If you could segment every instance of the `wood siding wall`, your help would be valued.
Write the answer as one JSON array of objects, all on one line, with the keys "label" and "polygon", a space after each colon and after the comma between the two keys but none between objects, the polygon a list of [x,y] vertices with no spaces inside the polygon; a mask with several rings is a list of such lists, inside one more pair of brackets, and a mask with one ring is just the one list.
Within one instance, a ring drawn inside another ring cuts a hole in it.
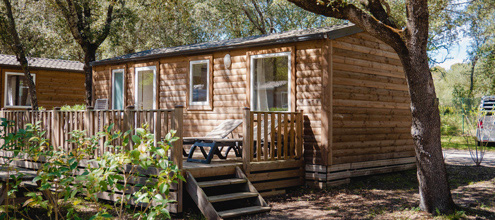
[{"label": "wood siding wall", "polygon": [[[50,110],[56,107],[67,105],[84,104],[86,95],[84,85],[85,81],[85,77],[83,73],[63,71],[45,70],[38,70],[34,69],[30,71],[35,74],[35,81],[39,106]],[[0,95],[1,93],[0,102],[3,109],[5,106],[4,99],[5,101],[5,72],[23,73],[22,69],[4,68],[0,67],[1,78],[0,79],[1,89]]]},{"label": "wood siding wall", "polygon": [[[368,35],[362,33],[331,40],[319,40],[254,48],[231,50],[198,56],[165,58],[143,62],[129,62],[116,65],[94,66],[95,98],[111,98],[111,70],[124,68],[126,71],[126,105],[134,105],[134,71],[136,67],[156,66],[159,77],[157,81],[157,104],[162,109],[172,108],[176,105],[183,105],[187,107],[187,97],[190,60],[210,58],[214,61],[212,65],[213,83],[212,110],[195,110],[186,108],[184,126],[184,136],[202,136],[219,124],[219,120],[230,119],[243,119],[242,108],[250,106],[250,84],[249,55],[292,51],[292,88],[296,88],[291,92],[292,110],[302,110],[304,115],[304,157],[307,164],[327,165],[415,156],[409,127],[411,120],[409,105],[409,94],[401,64],[395,52],[383,43]],[[223,59],[226,54],[230,54],[232,61],[231,68],[225,69]],[[235,131],[238,135],[242,130],[241,126]]]},{"label": "wood siding wall", "polygon": [[410,101],[407,84],[401,63],[397,55],[391,47],[364,33],[357,34],[333,40],[331,44],[332,48],[333,104],[333,135],[332,159],[331,164],[340,164],[408,157],[415,156],[413,143],[410,131],[411,122]]},{"label": "wood siding wall", "polygon": [[[212,68],[213,80],[213,110],[195,110],[186,108],[184,118],[184,136],[203,136],[219,124],[222,119],[243,119],[243,107],[249,107],[250,82],[249,55],[284,52],[292,51],[292,85],[291,100],[292,110],[303,110],[305,125],[304,134],[305,152],[305,159],[316,163],[321,161],[319,150],[321,146],[318,143],[321,125],[319,121],[321,108],[320,98],[321,88],[321,64],[319,58],[322,54],[321,45],[325,41],[321,40],[256,48],[240,49],[213,53],[200,56],[162,58],[158,60],[152,60],[145,62],[129,62],[117,65],[110,65],[94,66],[95,99],[108,98],[111,104],[111,70],[124,68],[126,72],[126,91],[125,105],[134,105],[134,71],[136,67],[151,66],[156,66],[159,77],[158,83],[159,87],[157,103],[162,110],[172,108],[176,105],[182,105],[186,106],[189,74],[189,61],[209,57],[213,60]],[[230,54],[232,63],[230,69],[225,69],[223,59],[226,54]],[[239,135],[242,131],[241,125],[235,132]]]}]

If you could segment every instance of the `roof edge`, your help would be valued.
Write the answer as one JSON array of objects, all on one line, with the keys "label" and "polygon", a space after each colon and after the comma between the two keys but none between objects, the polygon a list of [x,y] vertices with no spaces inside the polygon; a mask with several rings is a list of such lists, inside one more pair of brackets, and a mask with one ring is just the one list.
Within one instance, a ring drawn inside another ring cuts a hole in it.
[{"label": "roof edge", "polygon": [[268,46],[266,45],[280,44],[301,42],[313,40],[326,39],[330,40],[339,38],[362,32],[364,31],[355,25],[353,25],[330,31],[327,32],[311,34],[300,36],[290,37],[284,38],[251,43],[242,43],[237,45],[225,46],[217,46],[201,49],[194,49],[158,54],[154,54],[145,56],[112,60],[106,60],[94,61],[89,64],[92,66],[99,66],[104,65],[117,64],[125,62],[142,61],[159,58],[171,57],[176,56],[197,55],[207,53],[229,50],[234,49],[240,49],[249,47]]},{"label": "roof edge", "polygon": [[[80,73],[84,73],[84,70],[78,70],[61,68],[57,68],[39,67],[35,67],[29,66],[29,69],[32,70],[41,70],[54,71],[69,72]],[[0,68],[6,68],[21,69],[22,71],[22,67],[18,65],[12,65],[0,64]]]}]

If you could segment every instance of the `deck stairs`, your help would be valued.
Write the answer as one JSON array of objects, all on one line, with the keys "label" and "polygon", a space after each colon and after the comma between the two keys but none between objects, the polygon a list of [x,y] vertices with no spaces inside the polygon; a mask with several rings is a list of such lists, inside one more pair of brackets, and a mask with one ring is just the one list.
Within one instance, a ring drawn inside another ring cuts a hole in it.
[{"label": "deck stairs", "polygon": [[186,172],[186,189],[189,194],[205,217],[210,220],[217,219],[225,219],[270,211],[271,209],[264,200],[239,167],[236,167],[235,172],[231,175],[219,176],[204,178],[194,178],[190,172]]}]

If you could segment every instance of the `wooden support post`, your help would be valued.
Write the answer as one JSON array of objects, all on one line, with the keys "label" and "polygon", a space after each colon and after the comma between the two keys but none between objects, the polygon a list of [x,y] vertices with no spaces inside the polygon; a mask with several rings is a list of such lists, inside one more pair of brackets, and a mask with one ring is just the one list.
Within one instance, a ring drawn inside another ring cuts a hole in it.
[{"label": "wooden support post", "polygon": [[92,127],[91,112],[93,111],[93,107],[92,106],[88,106],[86,109],[84,117],[84,130],[86,130],[88,136],[92,136],[93,134]]},{"label": "wooden support post", "polygon": [[52,124],[53,128],[52,135],[53,133],[52,141],[53,141],[52,143],[54,147],[54,150],[58,150],[58,148],[60,145],[60,118],[60,107],[55,107],[52,114]]},{"label": "wooden support post", "polygon": [[[162,126],[161,119],[161,112],[160,110],[156,110],[155,114],[157,115],[154,118],[154,130],[155,146],[158,147],[157,144],[159,142],[162,140],[161,130]],[[153,114],[153,113],[154,112],[150,113]]]},{"label": "wooden support post", "polygon": [[250,108],[245,107],[243,110],[244,111],[243,124],[243,145],[242,150],[243,168],[246,175],[248,176],[250,175],[251,149],[252,140],[251,133],[251,117]]},{"label": "wooden support post", "polygon": [[[175,137],[179,138],[177,141],[173,142],[172,151],[171,150],[172,155],[172,159],[175,165],[182,171],[183,165],[183,157],[182,153],[183,149],[183,114],[184,108],[181,104],[175,107],[174,114],[172,124],[172,129],[176,131]],[[183,208],[182,200],[183,196],[183,182],[178,180],[177,199],[177,204],[178,202],[177,211],[179,213],[181,213]],[[184,175],[183,171],[181,175]]]},{"label": "wooden support post", "polygon": [[296,136],[296,159],[300,159],[303,158],[303,131],[304,127],[303,122],[303,111],[301,110],[299,110],[297,114],[297,118]]},{"label": "wooden support post", "polygon": [[[133,129],[134,115],[134,111],[133,113],[134,107],[135,106],[127,106],[124,112],[124,116],[123,120],[124,128],[123,132],[127,132],[129,130]],[[132,147],[132,138],[129,138],[129,146],[126,147],[129,149],[133,148]],[[129,134],[132,135],[133,131]]]}]

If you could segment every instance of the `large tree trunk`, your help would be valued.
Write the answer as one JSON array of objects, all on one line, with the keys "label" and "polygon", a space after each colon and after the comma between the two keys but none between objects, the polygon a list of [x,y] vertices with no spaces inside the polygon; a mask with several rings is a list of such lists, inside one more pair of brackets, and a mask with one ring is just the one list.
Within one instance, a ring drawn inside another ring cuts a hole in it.
[{"label": "large tree trunk", "polygon": [[[442,152],[440,137],[440,119],[438,105],[432,77],[429,67],[426,55],[420,56],[410,56],[406,54],[399,54],[405,70],[411,98],[411,104],[412,122],[411,133],[415,144],[417,171],[417,176],[419,184],[420,204],[421,209],[430,213],[435,213],[437,208],[440,213],[452,213],[455,207],[455,205],[452,199],[448,182],[446,169]],[[410,51],[414,53],[418,51]]]},{"label": "large tree trunk", "polygon": [[8,21],[8,25],[2,27],[6,28],[6,30],[2,30],[2,32],[7,32],[5,37],[9,39],[9,43],[12,50],[16,55],[16,59],[20,64],[26,78],[28,82],[28,87],[31,99],[31,105],[34,110],[38,110],[38,104],[36,90],[34,81],[29,69],[28,60],[27,61],[24,45],[21,41],[18,33],[13,14],[12,10],[12,6],[9,0],[3,0],[6,10]]},{"label": "large tree trunk", "polygon": [[93,102],[93,78],[92,69],[90,65],[90,63],[96,60],[96,53],[97,47],[92,45],[90,45],[86,47],[84,51],[85,55],[84,62],[85,82],[86,94],[86,106],[92,106]]},{"label": "large tree trunk", "polygon": [[27,59],[26,58],[24,52],[21,53],[23,54],[17,55],[17,59],[19,63],[20,63],[24,73],[24,75],[26,78],[28,83],[28,87],[30,95],[31,107],[32,105],[33,110],[38,110],[38,103],[36,91],[36,88],[32,74],[30,72]]}]

